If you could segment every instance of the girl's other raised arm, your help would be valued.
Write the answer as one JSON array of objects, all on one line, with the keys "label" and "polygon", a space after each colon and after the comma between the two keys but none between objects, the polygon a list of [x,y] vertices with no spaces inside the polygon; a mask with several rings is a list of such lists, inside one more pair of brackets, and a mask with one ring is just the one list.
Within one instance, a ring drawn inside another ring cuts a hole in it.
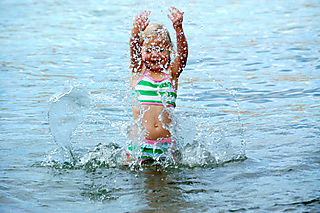
[{"label": "girl's other raised arm", "polygon": [[140,36],[141,32],[145,30],[149,23],[148,16],[150,15],[150,11],[142,11],[140,14],[135,17],[129,43],[130,47],[130,49],[131,67],[133,72],[137,72],[141,65],[141,51]]},{"label": "girl's other raised arm", "polygon": [[177,48],[177,55],[171,65],[171,69],[173,73],[174,77],[178,78],[181,73],[187,62],[188,52],[188,46],[186,38],[183,29],[182,25],[184,12],[180,12],[177,8],[173,7],[169,8],[170,15],[172,16],[168,15],[168,16],[172,22],[174,28],[176,32]]}]

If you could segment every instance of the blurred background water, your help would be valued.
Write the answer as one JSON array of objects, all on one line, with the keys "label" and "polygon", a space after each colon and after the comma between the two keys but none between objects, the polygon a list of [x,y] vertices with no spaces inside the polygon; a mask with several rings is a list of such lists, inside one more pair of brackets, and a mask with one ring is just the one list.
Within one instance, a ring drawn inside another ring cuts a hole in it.
[{"label": "blurred background water", "polygon": [[[133,0],[119,1],[94,1],[32,0],[21,1],[1,0],[0,5],[0,169],[0,212],[147,212],[151,211],[168,212],[284,212],[318,212],[320,208],[319,140],[320,52],[319,48],[320,26],[320,2],[316,0],[256,0],[182,1],[178,0],[142,1]],[[187,66],[180,78],[176,114],[178,133],[184,157],[179,164],[166,167],[134,168],[125,167],[121,161],[121,149],[125,146],[128,126],[132,119],[130,106],[129,77],[129,53],[128,42],[133,19],[142,9],[152,10],[151,20],[165,24],[174,38],[170,20],[166,17],[168,6],[175,6],[185,12],[184,27],[189,45],[189,57]],[[68,150],[73,151],[73,160]]]}]

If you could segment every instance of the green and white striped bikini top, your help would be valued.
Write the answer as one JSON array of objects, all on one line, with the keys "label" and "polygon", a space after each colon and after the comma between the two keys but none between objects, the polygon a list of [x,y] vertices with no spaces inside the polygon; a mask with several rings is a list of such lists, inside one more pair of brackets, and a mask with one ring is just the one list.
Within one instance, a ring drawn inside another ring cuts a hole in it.
[{"label": "green and white striped bikini top", "polygon": [[164,103],[168,104],[166,106],[172,107],[176,107],[176,101],[177,93],[173,86],[173,85],[166,73],[164,79],[158,80],[153,79],[152,77],[148,75],[148,69],[141,78],[133,87],[135,91],[132,95],[137,95],[137,97],[139,101],[142,105],[162,105],[163,107]]}]

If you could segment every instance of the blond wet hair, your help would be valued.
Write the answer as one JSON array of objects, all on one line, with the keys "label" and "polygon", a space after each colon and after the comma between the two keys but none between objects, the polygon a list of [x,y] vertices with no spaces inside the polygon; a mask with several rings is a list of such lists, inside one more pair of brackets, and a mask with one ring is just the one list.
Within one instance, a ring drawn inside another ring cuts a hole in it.
[{"label": "blond wet hair", "polygon": [[150,23],[142,33],[141,32],[140,39],[140,43],[143,44],[146,39],[151,38],[158,37],[164,40],[167,44],[172,52],[174,52],[173,46],[170,35],[168,30],[164,25],[157,23]]}]

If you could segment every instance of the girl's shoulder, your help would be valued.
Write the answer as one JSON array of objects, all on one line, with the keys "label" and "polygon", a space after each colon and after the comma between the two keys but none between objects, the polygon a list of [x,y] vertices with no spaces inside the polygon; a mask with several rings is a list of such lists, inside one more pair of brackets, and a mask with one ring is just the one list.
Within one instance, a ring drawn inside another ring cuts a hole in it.
[{"label": "girl's shoulder", "polygon": [[130,81],[130,85],[131,87],[135,86],[138,82],[143,76],[145,72],[142,68],[141,70],[135,71],[132,70],[131,73]]}]

